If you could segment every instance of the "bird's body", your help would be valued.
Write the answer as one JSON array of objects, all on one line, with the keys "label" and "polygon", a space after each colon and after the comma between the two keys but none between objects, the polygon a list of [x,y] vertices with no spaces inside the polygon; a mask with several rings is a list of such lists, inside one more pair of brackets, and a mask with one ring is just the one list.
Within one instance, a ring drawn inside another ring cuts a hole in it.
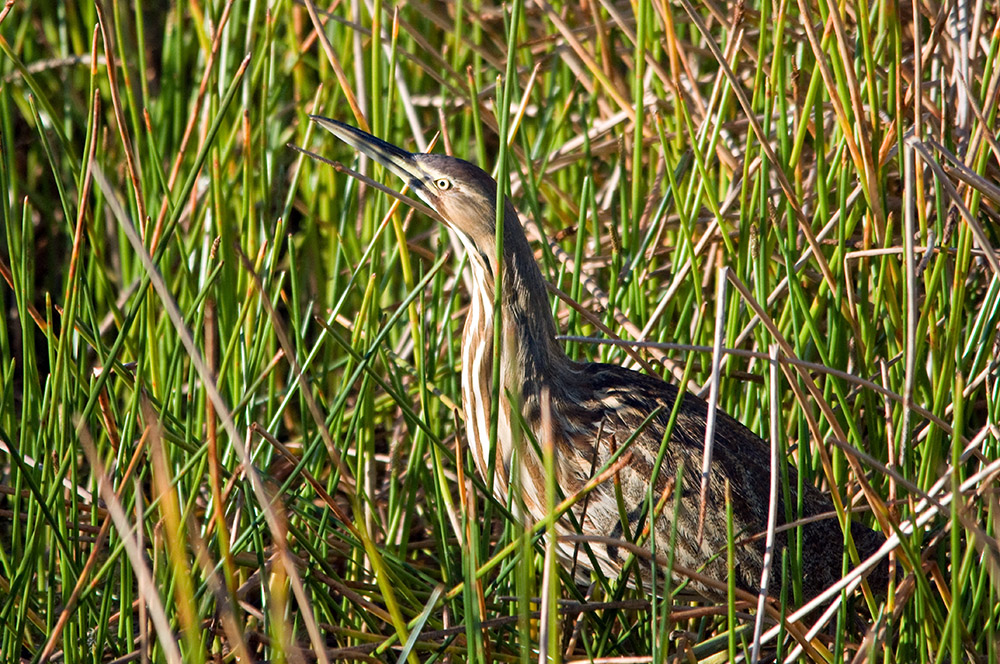
[{"label": "bird's body", "polygon": [[[701,469],[708,404],[696,396],[684,393],[675,427],[664,446],[664,434],[679,391],[659,378],[608,364],[581,363],[568,359],[557,340],[543,278],[513,207],[505,200],[502,265],[496,260],[496,183],[484,171],[465,161],[440,155],[411,154],[334,120],[313,117],[321,125],[402,177],[457,236],[468,252],[472,292],[462,340],[462,397],[467,437],[477,469],[485,479],[492,466],[494,493],[505,503],[510,487],[520,487],[525,517],[537,522],[547,515],[545,471],[538,447],[551,445],[557,485],[565,497],[579,492],[624,444],[629,462],[572,508],[581,533],[629,540],[648,521],[649,487],[655,500],[666,492],[681,491],[674,555],[677,564],[724,582],[727,577],[726,485],[728,481],[737,543],[734,569],[736,586],[755,593],[759,588],[763,563],[770,473],[768,444],[724,412],[717,412],[713,460],[709,476],[703,531],[699,526]],[[809,521],[802,527],[803,595],[813,597],[841,577],[844,536],[836,517]],[[596,542],[590,545],[603,574],[616,576],[629,554],[625,547]],[[491,463],[490,440],[494,339],[499,338],[501,367],[495,457]],[[650,530],[658,551],[668,551],[675,516],[671,499]],[[831,503],[819,490],[807,485],[801,498],[803,518],[833,512]],[[571,537],[560,537],[559,548],[564,564],[573,561],[578,570],[590,570],[593,561]],[[851,523],[851,534],[862,558],[876,550],[884,537],[859,523]],[[495,338],[494,295],[497,272],[501,281],[500,334]],[[558,535],[578,534],[571,520],[563,517],[557,524]],[[770,594],[775,595],[780,588],[780,566],[771,577]],[[778,496],[777,523],[785,522],[785,502]],[[681,487],[671,486],[679,467],[684,470]],[[649,566],[640,559],[639,568],[647,585]],[[718,596],[712,589],[695,583],[702,595]],[[786,541],[782,531],[775,540],[779,554]],[[798,486],[794,470],[789,468],[791,488]],[[663,447],[659,473],[653,470]],[[619,506],[618,490],[626,519]]]}]

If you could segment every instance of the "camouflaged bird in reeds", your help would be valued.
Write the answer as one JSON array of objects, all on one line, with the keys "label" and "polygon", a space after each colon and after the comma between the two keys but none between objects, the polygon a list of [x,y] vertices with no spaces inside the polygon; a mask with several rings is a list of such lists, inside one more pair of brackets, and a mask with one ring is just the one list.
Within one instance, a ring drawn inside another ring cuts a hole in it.
[{"label": "camouflaged bird in reeds", "polygon": [[[653,497],[680,490],[679,510],[663,509],[650,532],[659,551],[668,550],[675,514],[677,537],[673,553],[677,564],[724,582],[728,576],[727,557],[726,484],[730,490],[736,546],[734,572],[737,587],[758,593],[764,557],[764,534],[768,517],[770,446],[724,412],[718,411],[703,530],[699,529],[700,479],[708,404],[692,394],[684,394],[675,426],[667,443],[658,473],[654,468],[679,389],[656,377],[612,365],[574,362],[558,344],[545,284],[513,206],[504,201],[502,264],[498,263],[496,239],[496,183],[486,172],[465,161],[441,155],[409,153],[353,128],[324,118],[314,118],[322,126],[403,178],[426,204],[434,209],[467,250],[472,293],[462,341],[462,395],[467,439],[478,471],[485,478],[493,467],[492,485],[497,498],[507,504],[510,488],[518,486],[524,518],[537,522],[546,516],[545,473],[538,449],[549,444],[553,451],[556,483],[564,496],[578,493],[625,443],[629,462],[572,508],[572,514],[557,522],[561,560],[587,572],[595,562],[606,576],[618,575],[628,554],[623,545],[590,543],[594,558],[580,553],[568,536],[579,533],[625,539],[642,527],[648,511],[651,481]],[[801,497],[802,587],[807,600],[841,579],[844,534],[836,518],[808,519],[834,512],[830,499],[808,484]],[[490,423],[493,388],[495,274],[501,274],[500,385],[495,459],[490,459]],[[850,532],[862,559],[875,552],[885,537],[854,520]],[[786,545],[784,497],[778,497],[777,561]],[[888,568],[884,563],[869,576],[873,586],[885,586]],[[792,505],[799,503],[796,472],[789,468]],[[781,592],[780,573],[773,573],[768,591],[773,596]],[[717,599],[718,592],[696,583],[695,590]],[[670,486],[680,467],[686,468],[680,487]],[[640,571],[648,588],[649,565],[640,560]]]}]

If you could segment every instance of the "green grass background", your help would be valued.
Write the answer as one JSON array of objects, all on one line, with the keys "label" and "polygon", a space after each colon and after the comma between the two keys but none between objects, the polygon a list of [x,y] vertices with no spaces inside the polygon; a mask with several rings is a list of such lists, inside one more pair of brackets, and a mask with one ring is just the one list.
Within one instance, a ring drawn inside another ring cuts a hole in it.
[{"label": "green grass background", "polygon": [[[566,295],[552,298],[552,312],[565,335],[653,341],[635,353],[662,375],[696,390],[710,383],[715,336],[726,351],[718,374],[720,406],[781,448],[804,480],[829,488],[867,524],[901,536],[892,563],[900,575],[886,598],[859,593],[840,605],[815,640],[784,622],[761,650],[764,658],[888,662],[997,662],[1000,576],[997,539],[1000,401],[998,380],[1000,148],[997,143],[999,17],[996,3],[770,1],[724,5],[708,0],[523,3],[341,2],[313,9],[290,1],[88,2],[10,2],[0,24],[0,424],[0,655],[7,662],[397,661],[721,661],[754,653],[754,610],[732,599],[721,607],[649,595],[603,579],[587,597],[565,573],[545,575],[544,543],[483,494],[464,444],[459,405],[460,338],[466,301],[460,258],[438,226],[345,174],[288,148],[294,143],[356,168],[356,155],[306,120],[314,112],[357,125],[408,149],[447,151],[500,172],[525,220],[545,277]],[[571,357],[636,364],[623,347],[570,340]],[[798,601],[792,589],[777,608],[789,614]],[[766,353],[778,346],[776,372]]]}]

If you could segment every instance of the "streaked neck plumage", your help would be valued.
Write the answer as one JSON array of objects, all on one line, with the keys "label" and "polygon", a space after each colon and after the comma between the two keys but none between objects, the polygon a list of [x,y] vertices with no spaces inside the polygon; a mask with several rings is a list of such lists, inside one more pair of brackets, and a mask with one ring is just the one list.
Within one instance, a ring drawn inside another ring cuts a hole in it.
[{"label": "streaked neck plumage", "polygon": [[[536,402],[542,386],[569,361],[555,338],[556,328],[551,315],[544,281],[513,206],[508,201],[505,206],[503,259],[501,275],[501,384],[498,427],[495,488],[497,495],[502,495],[502,486],[510,482],[512,399],[516,399],[518,413],[526,401]],[[484,477],[488,477],[491,403],[495,330],[494,304],[497,263],[495,237],[484,230],[477,237],[453,228],[469,253],[468,267],[472,277],[471,302],[463,333],[463,402],[468,438],[477,466]]]}]

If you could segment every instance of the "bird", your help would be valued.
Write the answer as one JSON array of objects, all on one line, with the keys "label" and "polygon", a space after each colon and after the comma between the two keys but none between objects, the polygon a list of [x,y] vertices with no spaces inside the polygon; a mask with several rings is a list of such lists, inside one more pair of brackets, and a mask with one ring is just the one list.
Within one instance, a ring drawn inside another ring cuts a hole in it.
[{"label": "bird", "polygon": [[[477,470],[502,504],[518,504],[529,523],[541,521],[547,513],[545,466],[539,449],[551,449],[555,480],[563,496],[582,491],[623,445],[628,445],[628,462],[610,478],[599,483],[556,524],[559,557],[565,566],[575,564],[578,577],[598,570],[608,578],[619,576],[628,558],[629,548],[613,543],[643,527],[651,482],[653,497],[680,490],[679,509],[670,502],[649,529],[658,551],[668,551],[674,530],[674,563],[718,581],[728,581],[726,496],[729,492],[736,546],[732,570],[736,587],[751,593],[760,592],[769,504],[770,445],[722,410],[716,412],[713,456],[702,510],[701,469],[709,404],[655,376],[612,364],[579,362],[569,358],[559,342],[543,276],[511,200],[503,198],[502,257],[497,252],[497,183],[488,173],[466,160],[439,154],[410,152],[349,125],[315,114],[310,119],[403,180],[465,248],[471,293],[461,342],[461,391],[467,442]],[[796,469],[788,468],[792,505],[802,502],[801,594],[808,601],[842,578],[844,535],[828,496],[807,482],[798,496]],[[850,532],[862,560],[875,552],[885,540],[883,535],[852,518]],[[654,469],[676,400],[682,401],[657,474]],[[695,592],[709,599],[720,599],[718,587],[691,580]],[[886,564],[869,573],[873,588],[887,584]],[[494,456],[491,461],[491,416],[494,395],[498,395]],[[767,593],[780,598],[781,573],[771,573]],[[597,535],[588,555],[579,555],[580,535]],[[649,561],[638,561],[644,586],[651,584]],[[785,521],[785,502],[779,490],[777,513],[779,528]],[[785,530],[776,535],[777,556],[787,545]],[[493,358],[499,357],[499,390],[494,387]],[[496,275],[500,274],[500,307],[495,309]],[[521,487],[519,500],[507,502],[513,486]],[[683,467],[680,487],[672,486],[679,467]]]}]

